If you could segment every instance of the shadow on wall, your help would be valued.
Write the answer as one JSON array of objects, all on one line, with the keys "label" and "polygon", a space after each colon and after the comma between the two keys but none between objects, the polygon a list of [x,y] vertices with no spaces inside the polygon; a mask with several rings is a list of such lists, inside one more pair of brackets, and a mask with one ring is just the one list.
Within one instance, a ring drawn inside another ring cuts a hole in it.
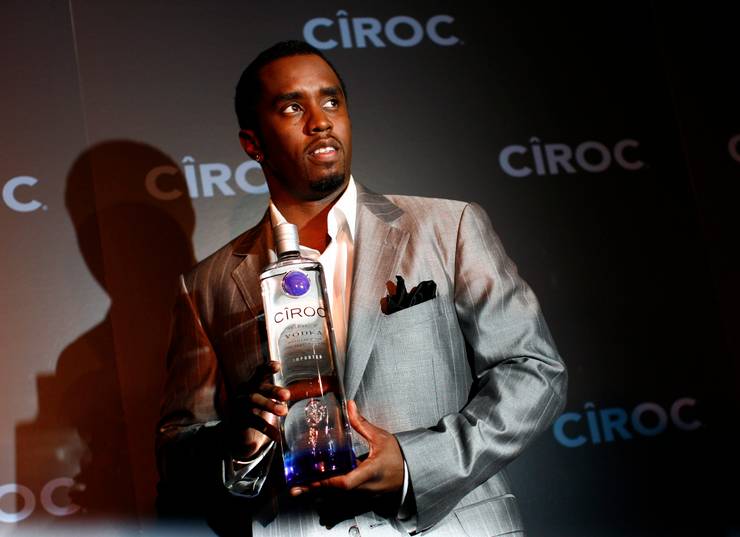
[{"label": "shadow on wall", "polygon": [[109,295],[110,307],[104,318],[65,348],[58,360],[54,374],[38,377],[39,411],[36,420],[16,426],[16,458],[18,482],[30,484],[33,490],[42,490],[52,476],[69,476],[58,481],[59,487],[47,487],[47,503],[55,513],[37,507],[28,523],[61,521],[78,522],[85,520],[143,520],[153,515],[157,479],[154,452],[154,434],[157,421],[177,276],[195,264],[192,242],[195,219],[190,199],[185,194],[170,200],[159,200],[148,193],[145,184],[149,171],[162,165],[179,171],[158,177],[159,190],[187,192],[185,180],[175,162],[155,147],[131,141],[117,140],[94,145],[76,160],[67,177],[65,200],[83,257],[92,275]]}]

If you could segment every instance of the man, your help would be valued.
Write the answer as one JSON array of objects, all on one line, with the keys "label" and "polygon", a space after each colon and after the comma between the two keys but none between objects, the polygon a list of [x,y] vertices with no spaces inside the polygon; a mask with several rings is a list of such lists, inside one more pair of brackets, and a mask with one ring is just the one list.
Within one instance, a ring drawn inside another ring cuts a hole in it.
[{"label": "man", "polygon": [[[301,42],[284,42],[264,51],[245,71],[237,88],[236,104],[242,147],[262,166],[270,192],[270,208],[260,223],[202,262],[181,280],[158,441],[162,494],[196,490],[216,481],[236,496],[252,497],[243,509],[252,515],[254,535],[400,535],[419,532],[435,536],[515,534],[524,530],[504,469],[540,431],[548,427],[563,405],[567,377],[534,296],[504,252],[484,212],[478,206],[454,201],[374,194],[351,178],[351,129],[344,84],[330,63],[315,49]],[[286,414],[289,391],[270,383],[277,366],[264,359],[264,327],[258,278],[261,269],[275,258],[271,227],[286,220],[298,226],[303,254],[318,256],[326,270],[331,307],[352,426],[361,462],[351,473],[288,491],[280,489],[281,460],[274,456],[277,418]],[[426,287],[424,298],[397,311],[387,306],[402,294],[399,276],[413,288]]]}]

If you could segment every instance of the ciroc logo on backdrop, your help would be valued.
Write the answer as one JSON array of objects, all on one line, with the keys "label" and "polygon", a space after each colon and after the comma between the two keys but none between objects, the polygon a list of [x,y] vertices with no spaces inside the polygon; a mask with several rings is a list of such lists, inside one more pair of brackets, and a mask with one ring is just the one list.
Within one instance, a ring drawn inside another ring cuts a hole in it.
[{"label": "ciroc logo on backdrop", "polygon": [[8,208],[17,212],[32,212],[41,209],[47,211],[48,207],[34,198],[32,192],[29,188],[35,186],[39,181],[37,178],[29,176],[18,176],[12,178],[5,183],[2,188],[2,200]]},{"label": "ciroc logo on backdrop", "polygon": [[[0,499],[12,495],[17,495],[23,500],[21,509],[14,512],[9,512],[0,507],[0,522],[9,523],[16,523],[26,519],[33,513],[36,508],[37,499],[32,489],[17,483],[9,483],[0,486]],[[59,489],[68,489],[74,485],[74,479],[67,477],[61,477],[50,480],[43,486],[38,498],[44,510],[53,516],[62,517],[73,514],[79,510],[79,506],[75,504],[60,505],[54,500],[55,492]]]},{"label": "ciroc logo on backdrop", "polygon": [[585,141],[574,147],[561,143],[543,143],[536,137],[531,137],[529,146],[519,145],[508,145],[499,152],[499,164],[504,172],[513,177],[526,177],[535,174],[541,176],[545,175],[574,174],[580,170],[592,173],[602,173],[615,164],[626,170],[635,171],[644,167],[645,163],[636,156],[640,143],[632,139],[625,139],[618,142],[611,148],[599,141]]},{"label": "ciroc logo on backdrop", "polygon": [[382,48],[391,45],[401,47],[411,47],[419,45],[425,37],[439,46],[450,46],[462,43],[459,38],[453,35],[450,27],[455,20],[452,16],[445,14],[434,15],[424,22],[409,16],[401,15],[392,17],[384,22],[372,17],[348,17],[347,11],[339,10],[336,21],[322,16],[308,20],[304,25],[303,34],[305,41],[319,49],[332,49],[338,46],[345,48],[365,48],[369,46]]},{"label": "ciroc logo on backdrop", "polygon": [[629,411],[621,407],[613,407],[598,409],[590,402],[584,405],[585,412],[567,412],[562,414],[553,425],[554,438],[562,445],[570,448],[580,447],[588,443],[597,444],[614,442],[618,439],[629,440],[637,436],[651,437],[665,432],[670,424],[681,431],[695,431],[703,424],[694,416],[691,410],[696,404],[695,398],[678,398],[667,408],[653,402],[642,402]]},{"label": "ciroc logo on backdrop", "polygon": [[[204,163],[196,165],[193,156],[187,156],[182,159],[184,173],[189,197],[194,199],[200,197],[211,198],[219,194],[225,196],[233,196],[237,194],[235,188],[245,193],[258,195],[267,193],[268,189],[261,171],[260,165],[256,161],[250,160],[241,163],[233,172],[229,165],[222,163]],[[158,199],[167,201],[176,199],[183,195],[183,191],[176,188],[167,189],[162,183],[162,177],[175,175],[182,170],[168,164],[150,169],[145,178],[145,186],[150,195]],[[260,183],[253,183],[248,180],[249,171],[259,172]]]},{"label": "ciroc logo on backdrop", "polygon": [[730,155],[735,161],[740,162],[740,134],[736,134],[729,140],[728,145],[728,150]]}]

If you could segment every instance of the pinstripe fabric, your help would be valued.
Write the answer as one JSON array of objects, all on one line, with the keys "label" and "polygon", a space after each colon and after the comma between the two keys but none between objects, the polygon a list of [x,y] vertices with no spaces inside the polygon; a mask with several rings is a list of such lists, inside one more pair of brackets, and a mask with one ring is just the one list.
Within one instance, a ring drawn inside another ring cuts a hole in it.
[{"label": "pinstripe fabric", "polygon": [[[358,185],[358,217],[344,382],[347,396],[356,400],[361,412],[372,422],[396,434],[407,463],[417,509],[417,528],[436,537],[449,535],[490,536],[523,531],[521,518],[504,469],[538,433],[547,428],[563,406],[567,376],[534,296],[505,253],[481,207],[454,201],[374,194]],[[197,266],[181,283],[182,295],[169,362],[170,374],[164,401],[159,453],[177,452],[177,444],[206,422],[216,422],[228,415],[229,394],[247,380],[262,357],[256,316],[261,312],[257,275],[268,259],[269,227],[265,221]],[[398,521],[376,522],[371,512],[326,532],[312,512],[283,505],[271,524],[254,524],[254,535],[346,535],[354,523],[364,535],[397,535],[403,533]],[[387,316],[381,312],[380,301],[397,274],[403,276],[409,288],[426,279],[437,283],[437,298]],[[358,441],[358,452],[368,449]]]}]

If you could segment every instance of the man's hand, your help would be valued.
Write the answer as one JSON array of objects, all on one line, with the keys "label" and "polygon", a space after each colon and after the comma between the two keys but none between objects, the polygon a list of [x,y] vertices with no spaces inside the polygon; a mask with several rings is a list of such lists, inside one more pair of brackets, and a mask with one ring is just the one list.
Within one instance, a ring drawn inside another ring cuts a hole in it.
[{"label": "man's hand", "polygon": [[355,431],[364,437],[368,442],[370,449],[368,457],[349,473],[313,483],[308,486],[290,488],[290,492],[294,497],[306,491],[322,488],[367,493],[375,497],[396,497],[399,506],[404,477],[404,461],[399,444],[394,436],[388,432],[372,424],[359,414],[354,401],[348,401],[348,408],[349,421]]},{"label": "man's hand", "polygon": [[241,426],[235,433],[235,444],[232,450],[235,457],[242,459],[248,459],[254,456],[271,440],[280,442],[280,435],[278,425],[279,417],[286,415],[288,411],[286,402],[290,399],[290,390],[272,384],[272,375],[280,370],[280,363],[276,361],[270,361],[259,367],[244,394],[238,398],[237,404],[243,406],[237,410],[242,414]]}]

